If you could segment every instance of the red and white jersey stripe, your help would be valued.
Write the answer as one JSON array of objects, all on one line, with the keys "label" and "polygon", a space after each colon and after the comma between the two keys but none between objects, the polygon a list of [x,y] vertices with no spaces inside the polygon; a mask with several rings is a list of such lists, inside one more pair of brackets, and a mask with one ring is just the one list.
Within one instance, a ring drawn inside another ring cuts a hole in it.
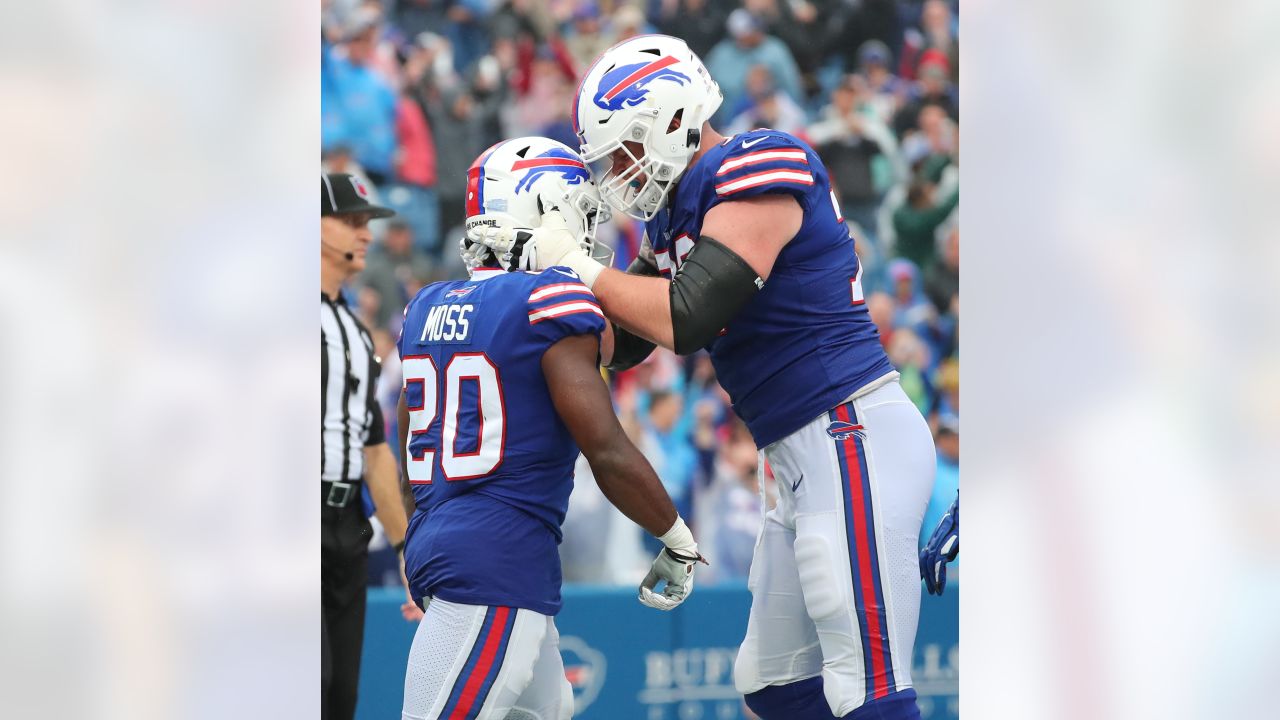
[{"label": "red and white jersey stripe", "polygon": [[598,305],[594,302],[583,300],[573,300],[566,302],[560,303],[529,312],[529,324],[535,324],[550,319],[567,315],[583,313],[593,313],[603,318],[604,314]]},{"label": "red and white jersey stripe", "polygon": [[809,164],[802,149],[771,149],[758,151],[730,159],[724,162],[717,171],[716,176],[725,175],[741,167],[772,161],[789,161],[807,166]]},{"label": "red and white jersey stripe", "polygon": [[542,286],[529,295],[528,302],[534,303],[553,296],[569,293],[577,293],[594,297],[590,289],[584,283],[561,283]]},{"label": "red and white jersey stripe", "polygon": [[811,173],[806,171],[786,170],[767,170],[724,182],[716,185],[716,193],[721,196],[729,195],[739,191],[758,186],[773,183],[793,183],[799,185],[812,185],[814,181]]}]

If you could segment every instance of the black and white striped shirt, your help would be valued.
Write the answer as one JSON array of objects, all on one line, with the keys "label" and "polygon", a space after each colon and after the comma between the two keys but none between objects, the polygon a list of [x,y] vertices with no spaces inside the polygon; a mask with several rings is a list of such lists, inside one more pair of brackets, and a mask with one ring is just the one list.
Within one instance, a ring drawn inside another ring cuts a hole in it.
[{"label": "black and white striped shirt", "polygon": [[322,341],[322,481],[354,482],[361,480],[365,470],[364,447],[386,442],[383,418],[375,395],[380,366],[370,334],[351,312],[342,298],[333,301],[322,293],[321,321]]}]

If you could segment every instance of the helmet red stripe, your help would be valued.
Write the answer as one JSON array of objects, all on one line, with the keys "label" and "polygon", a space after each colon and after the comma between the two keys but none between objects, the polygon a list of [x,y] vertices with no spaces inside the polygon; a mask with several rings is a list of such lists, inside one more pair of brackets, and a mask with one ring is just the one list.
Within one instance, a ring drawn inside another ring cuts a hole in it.
[{"label": "helmet red stripe", "polygon": [[666,56],[640,68],[611,88],[602,98],[606,101],[611,100],[625,88],[660,70],[677,63],[677,59],[672,56]]},{"label": "helmet red stripe", "polygon": [[521,170],[532,168],[560,166],[581,168],[585,170],[585,166],[582,162],[567,158],[556,158],[537,158],[525,159],[515,162],[511,169],[512,171]]},{"label": "helmet red stripe", "polygon": [[471,217],[482,213],[483,203],[483,189],[484,165],[489,156],[501,145],[507,141],[500,141],[490,147],[476,159],[467,171],[468,181],[466,195],[466,216]]}]

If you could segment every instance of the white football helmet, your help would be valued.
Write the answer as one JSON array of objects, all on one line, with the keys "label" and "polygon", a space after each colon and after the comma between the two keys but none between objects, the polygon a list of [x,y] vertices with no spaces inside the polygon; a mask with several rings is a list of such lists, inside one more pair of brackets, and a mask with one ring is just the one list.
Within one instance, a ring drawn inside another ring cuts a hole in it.
[{"label": "white football helmet", "polygon": [[[680,39],[662,35],[642,35],[627,40],[605,51],[584,75],[572,109],[574,128],[581,142],[581,151],[603,198],[620,211],[639,220],[651,220],[666,202],[668,193],[688,166],[689,160],[700,146],[702,125],[716,112],[724,97],[696,54]],[[631,163],[614,171],[613,154],[621,148]]]},{"label": "white football helmet", "polygon": [[[479,156],[469,169],[466,202],[466,231],[481,225],[533,228],[540,226],[543,212],[558,209],[588,255],[608,263],[612,250],[594,239],[598,223],[609,219],[608,212],[580,156],[568,146],[545,137],[523,137],[497,143]],[[495,251],[486,245],[469,240],[465,233],[460,243],[460,251],[469,273],[496,255]]]}]

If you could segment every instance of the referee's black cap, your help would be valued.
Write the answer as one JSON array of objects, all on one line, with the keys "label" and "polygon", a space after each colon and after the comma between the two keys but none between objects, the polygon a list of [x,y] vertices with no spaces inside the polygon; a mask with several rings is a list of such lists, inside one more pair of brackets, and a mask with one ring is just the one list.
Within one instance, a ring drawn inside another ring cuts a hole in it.
[{"label": "referee's black cap", "polygon": [[369,191],[362,181],[354,176],[346,173],[329,173],[322,176],[322,216],[368,213],[372,218],[381,218],[390,217],[396,214],[394,210],[369,203]]}]

